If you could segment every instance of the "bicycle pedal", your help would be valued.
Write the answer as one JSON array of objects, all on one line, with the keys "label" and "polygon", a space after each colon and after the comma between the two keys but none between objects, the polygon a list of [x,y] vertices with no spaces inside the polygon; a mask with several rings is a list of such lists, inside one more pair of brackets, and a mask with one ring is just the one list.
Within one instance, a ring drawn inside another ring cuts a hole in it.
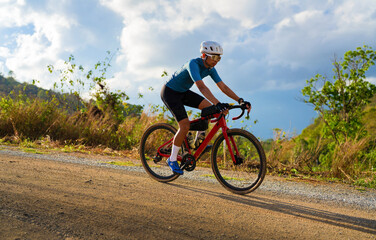
[{"label": "bicycle pedal", "polygon": [[156,156],[152,158],[154,163],[157,163],[161,161],[163,159],[159,156]]}]

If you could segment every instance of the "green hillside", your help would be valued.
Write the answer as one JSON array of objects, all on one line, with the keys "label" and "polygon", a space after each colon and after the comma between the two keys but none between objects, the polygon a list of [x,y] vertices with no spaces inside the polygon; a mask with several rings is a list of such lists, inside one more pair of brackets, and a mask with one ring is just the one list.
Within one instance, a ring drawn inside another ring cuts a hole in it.
[{"label": "green hillside", "polygon": [[[362,121],[364,125],[365,128],[370,136],[375,137],[376,137],[376,94],[371,100],[371,102],[364,108],[363,113],[364,113]],[[308,137],[312,138],[313,137],[319,137],[320,134],[321,136],[321,128],[323,127],[323,123],[321,119],[322,118],[317,117],[311,125],[307,126],[302,132],[300,136],[304,138]]]},{"label": "green hillside", "polygon": [[0,75],[0,95],[5,96],[3,95],[7,95],[12,91],[13,91],[17,93],[20,91],[27,93],[27,95],[31,97],[35,97],[38,96],[39,91],[43,91],[45,92],[46,90],[37,87],[31,84],[25,83],[20,83],[16,81],[13,77],[8,77],[6,78]]},{"label": "green hillside", "polygon": [[0,75],[0,94],[2,95],[6,95],[13,90],[17,88],[16,87],[20,85],[20,83],[19,83],[11,77],[6,78]]},{"label": "green hillside", "polygon": [[[26,83],[21,83],[17,81],[12,77],[4,77],[0,75],[0,97],[8,96],[10,93],[12,97],[19,96],[20,93],[31,99],[37,98],[44,101],[49,101],[54,98],[58,100],[58,106],[63,109],[68,110],[68,112],[72,114],[76,111],[85,108],[85,103],[80,97],[73,94],[61,93],[55,91],[43,89],[32,84]],[[133,115],[140,115],[144,106],[140,106],[142,105],[127,104],[127,108],[123,110],[124,116]]]},{"label": "green hillside", "polygon": [[56,98],[59,102],[59,106],[68,110],[72,113],[76,110],[84,107],[84,105],[80,98],[72,94],[63,94],[41,88],[29,83],[21,83],[17,81],[12,77],[4,77],[0,75],[0,96],[6,96],[10,95],[12,97],[19,96],[19,94],[25,95],[27,97],[33,99],[38,98],[42,100],[48,101],[52,99],[52,98]]},{"label": "green hillside", "polygon": [[376,137],[376,97],[375,95],[372,99],[372,102],[365,108],[364,113],[363,121],[365,125],[366,129],[370,135]]}]

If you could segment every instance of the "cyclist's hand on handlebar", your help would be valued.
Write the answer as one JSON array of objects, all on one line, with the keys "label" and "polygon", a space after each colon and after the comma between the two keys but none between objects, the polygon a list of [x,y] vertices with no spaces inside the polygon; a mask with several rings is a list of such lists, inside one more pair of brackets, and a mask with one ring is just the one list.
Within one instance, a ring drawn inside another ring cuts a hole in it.
[{"label": "cyclist's hand on handlebar", "polygon": [[238,101],[238,102],[242,107],[245,106],[245,109],[248,109],[248,113],[250,112],[251,108],[252,107],[250,102],[246,101],[245,102],[243,98],[240,98]]},{"label": "cyclist's hand on handlebar", "polygon": [[218,102],[215,106],[216,106],[217,110],[221,112],[229,108],[229,104],[225,103]]}]

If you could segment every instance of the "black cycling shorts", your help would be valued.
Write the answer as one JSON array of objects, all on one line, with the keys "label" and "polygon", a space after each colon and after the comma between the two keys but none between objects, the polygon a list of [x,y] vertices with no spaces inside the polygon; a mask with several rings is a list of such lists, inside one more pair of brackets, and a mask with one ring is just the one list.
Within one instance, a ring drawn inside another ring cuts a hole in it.
[{"label": "black cycling shorts", "polygon": [[200,104],[205,98],[194,92],[189,90],[185,92],[178,92],[173,90],[165,85],[162,87],[161,94],[161,98],[165,105],[166,105],[173,115],[178,122],[188,117],[187,113],[184,106],[188,106],[190,107],[197,108]]}]

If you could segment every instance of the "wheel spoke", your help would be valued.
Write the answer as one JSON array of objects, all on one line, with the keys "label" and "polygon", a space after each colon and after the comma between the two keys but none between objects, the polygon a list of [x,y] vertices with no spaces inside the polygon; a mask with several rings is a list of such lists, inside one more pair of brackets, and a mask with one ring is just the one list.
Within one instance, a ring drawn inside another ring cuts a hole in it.
[{"label": "wheel spoke", "polygon": [[147,173],[153,178],[158,181],[167,182],[176,179],[178,175],[173,174],[166,162],[168,157],[171,153],[171,139],[173,138],[176,131],[173,127],[167,124],[155,124],[146,130],[141,140],[140,151],[140,155],[143,166]]},{"label": "wheel spoke", "polygon": [[212,157],[212,167],[218,180],[219,180],[224,187],[233,192],[242,194],[250,192],[256,189],[264,178],[265,172],[265,155],[260,144],[254,136],[244,130],[238,129],[229,130],[227,134],[233,139],[231,148],[234,150],[236,148],[232,145],[235,144],[239,155],[235,156],[231,156],[230,152],[223,135],[218,138],[215,143],[213,156]]}]

